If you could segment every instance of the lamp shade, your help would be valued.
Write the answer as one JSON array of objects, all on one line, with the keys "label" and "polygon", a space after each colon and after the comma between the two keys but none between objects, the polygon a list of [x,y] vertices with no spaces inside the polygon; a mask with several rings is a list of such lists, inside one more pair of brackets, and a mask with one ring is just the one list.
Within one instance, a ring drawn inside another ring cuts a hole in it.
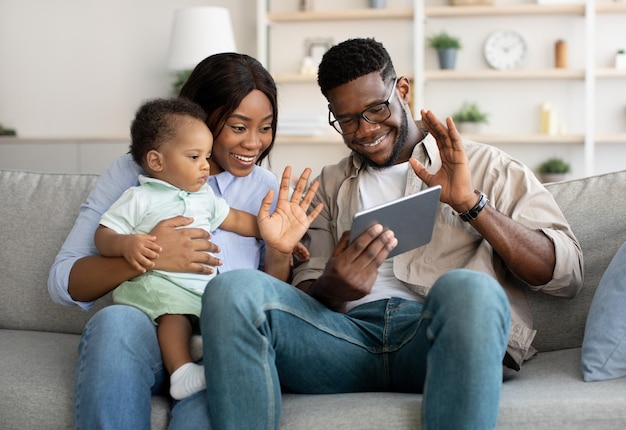
[{"label": "lamp shade", "polygon": [[236,50],[229,10],[221,7],[191,7],[177,10],[174,17],[169,49],[168,64],[169,69],[177,71],[193,69],[199,62],[208,56],[222,52],[232,52]]}]

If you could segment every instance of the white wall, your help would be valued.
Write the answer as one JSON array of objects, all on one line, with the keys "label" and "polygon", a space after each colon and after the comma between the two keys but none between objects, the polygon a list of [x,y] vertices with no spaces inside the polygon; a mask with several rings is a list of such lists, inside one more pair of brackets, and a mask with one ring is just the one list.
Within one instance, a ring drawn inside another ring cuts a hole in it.
[{"label": "white wall", "polygon": [[[0,0],[0,124],[16,129],[21,138],[82,140],[91,138],[101,141],[127,139],[129,124],[136,109],[145,99],[169,95],[174,77],[166,68],[166,59],[172,19],[176,8],[198,5],[223,6],[230,8],[238,51],[256,56],[256,0],[105,0]],[[493,114],[487,132],[498,133],[513,129],[529,133],[537,126],[535,105],[524,100],[529,97],[537,99],[538,87],[530,82],[515,84],[522,87],[522,97],[512,94],[506,106],[501,105],[502,93],[509,93],[511,82],[495,83],[489,92],[482,86],[446,82],[431,84],[431,89],[443,85],[449,97],[426,97],[428,106],[442,117],[448,115],[466,98],[478,99]],[[576,38],[581,32],[582,17],[568,17],[561,19],[526,17],[522,22],[533,27],[529,37],[549,41],[566,32],[569,38],[571,67],[581,68],[583,41]],[[626,86],[625,81],[608,80],[599,84],[597,131],[601,133],[626,131],[626,119],[617,107],[626,103],[622,93]],[[563,115],[564,124],[569,132],[582,132],[582,84],[578,82],[548,83],[550,93],[561,95],[559,100],[549,99]],[[309,163],[316,167],[332,162],[345,151],[340,147],[301,147],[277,145],[273,170],[278,171],[291,159],[294,165]],[[582,176],[584,157],[582,146],[509,145],[502,147],[534,168],[545,157],[562,153],[571,153],[575,176]],[[472,62],[483,61],[480,53],[482,29],[471,30],[478,20],[439,20],[426,24],[429,33],[441,26],[460,27],[451,33],[464,34],[465,47],[460,54],[459,61],[462,68],[479,67]],[[325,113],[325,103],[316,86],[312,84],[305,93],[293,94],[294,86],[280,84],[281,115],[305,113],[313,106],[321,106]],[[411,41],[397,23],[381,27],[378,21],[376,29],[382,31],[382,40],[391,52],[401,74],[411,65]],[[626,32],[616,31],[625,15],[603,17],[603,26],[597,29],[598,40],[609,40],[598,51],[598,66],[610,65],[610,53],[619,44],[626,49]],[[624,144],[603,144],[597,146],[595,172],[626,169],[626,148]],[[362,24],[339,23],[339,31],[336,24],[308,24],[298,27],[299,37],[306,30],[306,37],[326,34],[326,26],[333,27],[335,42],[343,38],[366,35],[374,29]],[[291,61],[295,71],[301,59],[303,48],[285,35],[289,49],[281,49],[284,55],[274,59],[272,66],[279,67],[281,61]],[[315,0],[315,8],[366,7],[366,0]],[[0,168],[14,168],[18,159],[4,156],[13,148],[8,145],[0,154]],[[492,26],[516,26],[508,17],[482,20]],[[48,172],[63,169],[64,161],[51,158],[45,162]],[[297,0],[271,0],[279,10],[282,4],[294,11]],[[411,6],[412,0],[388,0],[389,7]],[[119,144],[109,150],[108,157],[115,157],[124,144]],[[427,67],[435,61],[433,52],[427,51]],[[544,59],[551,56],[551,44],[545,44]],[[428,0],[428,5],[443,4],[448,0]],[[523,0],[498,0],[498,3],[516,3]],[[538,64],[543,59],[532,57],[528,60]],[[106,165],[106,156],[96,166]],[[296,85],[295,90],[301,91],[304,86]],[[20,166],[29,162],[20,158]]]},{"label": "white wall", "polygon": [[175,10],[182,7],[199,5],[222,6],[230,8],[238,51],[255,56],[256,18],[253,0],[221,0],[209,1],[175,0],[0,0],[0,123],[7,127],[16,129],[20,137],[30,138],[69,137],[125,137],[135,110],[145,99],[169,95],[173,78],[166,66],[170,29]]},{"label": "white wall", "polygon": [[[99,173],[114,159],[128,150],[128,129],[135,110],[146,99],[170,95],[174,75],[166,69],[167,54],[171,25],[175,10],[189,6],[222,6],[230,9],[238,51],[256,57],[256,0],[195,1],[191,0],[0,0],[0,124],[17,130],[19,139],[0,137],[0,168],[54,172]],[[292,165],[296,175],[309,165],[317,174],[322,166],[342,157],[348,152],[342,144],[307,147],[278,143],[271,159],[272,170],[279,174],[287,163]],[[314,97],[321,97],[320,91],[314,91]]]}]

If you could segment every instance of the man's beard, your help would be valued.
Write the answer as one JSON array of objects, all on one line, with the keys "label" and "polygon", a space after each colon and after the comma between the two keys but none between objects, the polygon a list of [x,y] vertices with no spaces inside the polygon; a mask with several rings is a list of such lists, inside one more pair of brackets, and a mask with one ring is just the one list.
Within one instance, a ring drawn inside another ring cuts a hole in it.
[{"label": "man's beard", "polygon": [[408,119],[406,111],[402,110],[402,121],[396,141],[394,142],[392,152],[387,160],[383,163],[377,163],[358,153],[359,156],[366,165],[378,170],[386,168],[395,165],[402,151],[407,143],[408,131]]}]

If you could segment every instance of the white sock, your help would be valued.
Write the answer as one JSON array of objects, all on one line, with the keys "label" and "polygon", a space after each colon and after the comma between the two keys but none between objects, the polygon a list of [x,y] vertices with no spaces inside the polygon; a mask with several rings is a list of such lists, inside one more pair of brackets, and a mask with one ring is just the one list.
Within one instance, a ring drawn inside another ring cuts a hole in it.
[{"label": "white sock", "polygon": [[170,394],[174,399],[179,400],[201,391],[206,388],[204,369],[202,365],[189,362],[181,366],[173,372],[170,378]]}]

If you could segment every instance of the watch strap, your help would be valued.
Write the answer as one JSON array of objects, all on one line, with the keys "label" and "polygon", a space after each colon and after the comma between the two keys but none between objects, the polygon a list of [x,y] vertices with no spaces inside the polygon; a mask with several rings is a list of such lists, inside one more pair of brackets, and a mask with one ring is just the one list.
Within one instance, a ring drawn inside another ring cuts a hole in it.
[{"label": "watch strap", "polygon": [[463,221],[468,222],[475,220],[479,213],[482,211],[489,201],[488,197],[482,192],[474,189],[474,193],[478,194],[479,198],[475,206],[466,212],[460,213],[459,216]]}]

